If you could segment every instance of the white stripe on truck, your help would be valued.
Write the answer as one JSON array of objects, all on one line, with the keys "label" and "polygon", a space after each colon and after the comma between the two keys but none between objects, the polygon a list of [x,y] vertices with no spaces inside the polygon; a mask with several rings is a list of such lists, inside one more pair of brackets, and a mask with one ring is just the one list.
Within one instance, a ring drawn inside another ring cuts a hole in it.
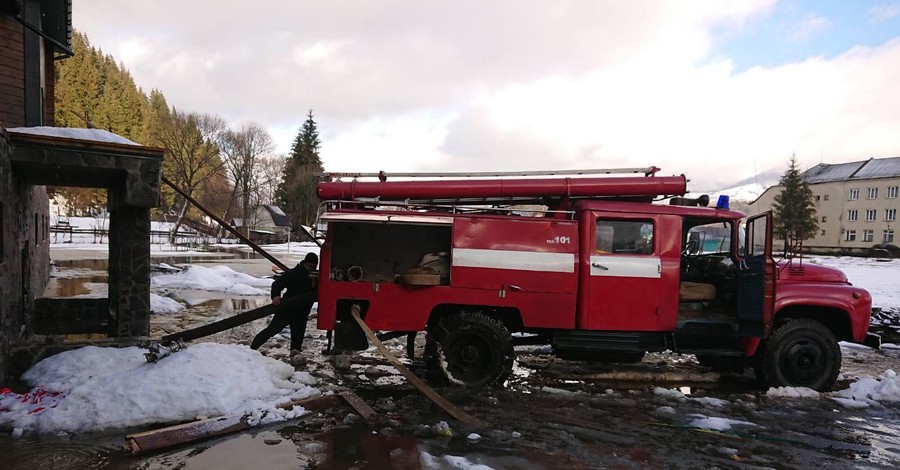
[{"label": "white stripe on truck", "polygon": [[661,278],[661,263],[660,258],[656,257],[628,256],[604,255],[600,256],[594,255],[590,257],[591,263],[591,276],[614,277],[655,278]]},{"label": "white stripe on truck", "polygon": [[575,269],[575,255],[571,253],[555,253],[524,251],[480,249],[454,248],[452,252],[452,265],[458,267],[490,268],[529,271],[547,272],[574,273]]}]

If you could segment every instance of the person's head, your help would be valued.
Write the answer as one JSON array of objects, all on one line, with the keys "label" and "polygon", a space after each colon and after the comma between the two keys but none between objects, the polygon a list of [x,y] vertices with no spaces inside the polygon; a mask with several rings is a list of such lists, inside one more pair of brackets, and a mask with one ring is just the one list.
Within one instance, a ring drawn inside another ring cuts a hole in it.
[{"label": "person's head", "polygon": [[309,270],[313,270],[317,267],[318,263],[318,256],[314,253],[308,253],[305,257],[301,263]]}]

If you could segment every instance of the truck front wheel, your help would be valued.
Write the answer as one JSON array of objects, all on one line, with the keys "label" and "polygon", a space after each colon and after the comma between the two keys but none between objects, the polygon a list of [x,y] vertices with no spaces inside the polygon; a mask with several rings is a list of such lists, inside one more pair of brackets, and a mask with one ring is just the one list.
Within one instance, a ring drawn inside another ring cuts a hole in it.
[{"label": "truck front wheel", "polygon": [[426,365],[431,375],[440,381],[470,387],[478,387],[495,384],[502,384],[510,375],[515,355],[510,334],[506,327],[498,320],[479,312],[464,311],[443,317],[427,331],[425,355]]},{"label": "truck front wheel", "polygon": [[762,380],[770,386],[783,386],[806,387],[822,392],[831,390],[835,386],[841,363],[841,352],[837,339],[827,327],[818,321],[804,318],[789,321],[776,329],[764,347],[762,361],[758,370],[763,375]]}]

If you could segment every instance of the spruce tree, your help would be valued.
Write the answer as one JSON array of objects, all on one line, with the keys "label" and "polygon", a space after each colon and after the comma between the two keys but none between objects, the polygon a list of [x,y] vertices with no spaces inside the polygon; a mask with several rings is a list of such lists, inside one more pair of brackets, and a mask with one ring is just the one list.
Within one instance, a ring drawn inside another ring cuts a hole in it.
[{"label": "spruce tree", "polygon": [[312,110],[310,110],[294,141],[277,194],[281,207],[289,217],[295,230],[299,230],[299,225],[312,225],[315,221],[319,202],[316,195],[318,180],[315,173],[324,171],[319,154],[321,144],[317,127]]},{"label": "spruce tree", "polygon": [[788,239],[803,240],[813,237],[818,228],[818,224],[814,202],[814,196],[808,184],[801,176],[797,165],[796,156],[792,154],[787,171],[782,176],[779,184],[783,188],[781,193],[775,196],[773,205],[774,213],[774,232],[776,238],[782,238],[785,242],[785,253],[788,249]]}]

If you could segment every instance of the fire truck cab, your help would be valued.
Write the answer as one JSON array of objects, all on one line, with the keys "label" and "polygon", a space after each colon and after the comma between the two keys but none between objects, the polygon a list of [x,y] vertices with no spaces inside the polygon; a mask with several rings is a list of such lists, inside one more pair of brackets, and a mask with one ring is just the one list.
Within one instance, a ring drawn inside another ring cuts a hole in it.
[{"label": "fire truck cab", "polygon": [[[878,346],[878,338],[867,333],[871,306],[870,293],[851,285],[840,271],[794,260],[776,262],[772,255],[772,213],[748,217],[721,204],[704,208],[702,199],[685,199],[685,176],[662,177],[652,168],[623,170],[643,172],[645,176],[506,178],[387,182],[336,181],[319,183],[319,197],[324,201],[320,221],[328,225],[321,253],[318,327],[334,333],[334,349],[365,349],[369,344],[350,314],[355,310],[370,328],[391,337],[426,332],[425,363],[433,379],[471,387],[503,383],[511,372],[517,344],[548,344],[560,357],[584,360],[639,361],[648,350],[695,354],[701,363],[721,370],[753,367],[762,382],[775,386],[803,386],[823,391],[834,387],[842,363],[838,340]],[[671,204],[652,203],[668,197]]]}]

